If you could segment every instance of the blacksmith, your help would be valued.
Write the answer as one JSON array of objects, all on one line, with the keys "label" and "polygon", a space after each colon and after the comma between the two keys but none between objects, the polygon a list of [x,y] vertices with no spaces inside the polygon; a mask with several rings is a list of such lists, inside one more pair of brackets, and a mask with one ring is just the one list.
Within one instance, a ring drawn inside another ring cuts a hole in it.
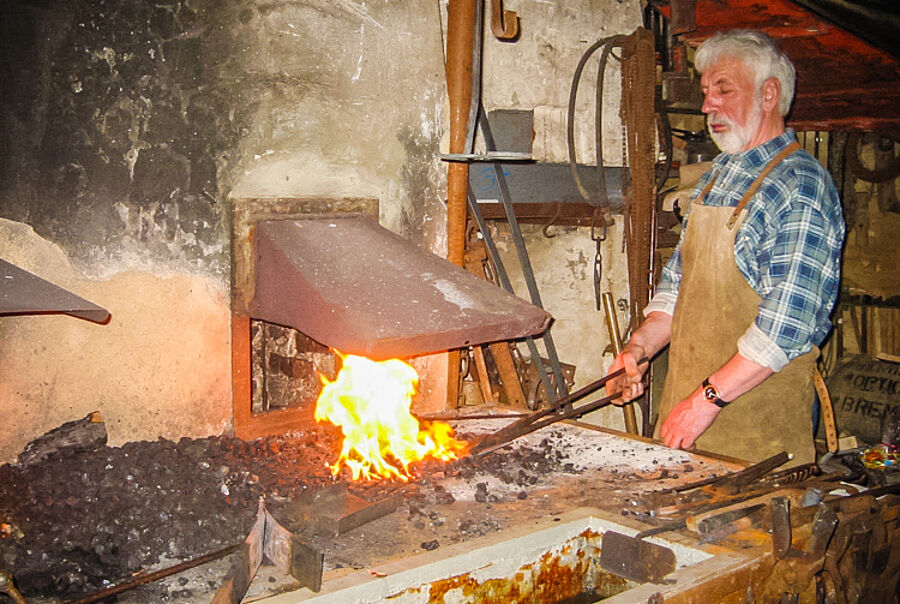
[{"label": "blacksmith", "polygon": [[764,33],[738,30],[712,37],[699,46],[695,59],[705,97],[702,107],[713,140],[722,151],[695,188],[678,245],[645,312],[645,319],[610,369],[626,367],[627,377],[609,382],[608,392],[624,391],[623,400],[631,400],[644,392],[641,377],[647,365],[636,366],[636,359],[654,355],[670,343],[669,364],[656,432],[670,448],[698,448],[756,462],[783,450],[794,455],[791,466],[815,460],[811,407],[815,398],[811,374],[819,352],[817,347],[831,328],[830,315],[838,293],[841,249],[845,230],[838,195],[830,175],[820,163],[797,144],[794,131],[784,124],[794,94],[795,71],[791,62]]}]

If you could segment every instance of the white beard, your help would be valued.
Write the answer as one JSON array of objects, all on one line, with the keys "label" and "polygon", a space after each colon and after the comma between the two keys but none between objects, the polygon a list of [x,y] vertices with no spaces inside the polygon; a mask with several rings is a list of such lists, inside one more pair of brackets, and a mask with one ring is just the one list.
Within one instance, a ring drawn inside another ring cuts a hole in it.
[{"label": "white beard", "polygon": [[[708,117],[708,129],[714,143],[724,152],[730,154],[737,153],[746,147],[750,142],[759,125],[762,118],[762,109],[755,103],[745,123],[742,127],[728,118],[715,113],[710,113]],[[724,133],[715,133],[712,128],[712,124],[723,124],[727,127]]]}]

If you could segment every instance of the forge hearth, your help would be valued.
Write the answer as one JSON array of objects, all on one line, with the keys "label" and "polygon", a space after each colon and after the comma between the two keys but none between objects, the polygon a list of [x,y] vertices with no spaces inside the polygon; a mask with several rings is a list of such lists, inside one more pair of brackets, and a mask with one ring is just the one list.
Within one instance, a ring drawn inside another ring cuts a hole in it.
[{"label": "forge hearth", "polygon": [[[337,429],[311,422],[305,431],[247,442],[231,437],[131,443],[122,447],[98,447],[90,451],[61,451],[34,465],[0,467],[1,521],[16,528],[6,539],[0,539],[0,558],[27,597],[55,596],[71,599],[130,578],[134,572],[156,570],[243,541],[253,525],[260,496],[271,502],[287,502],[335,483],[327,467],[339,449]],[[465,459],[453,465],[428,461],[416,466],[412,483],[348,483],[351,494],[372,502],[400,496],[395,512],[338,536],[310,536],[325,555],[324,596],[335,579],[356,572],[387,572],[389,562],[429,553],[439,556],[449,548],[584,507],[608,507],[619,515],[634,494],[671,485],[673,480],[691,480],[726,471],[726,466],[687,454],[628,440],[598,430],[562,425],[538,432],[482,459]],[[120,595],[119,602],[208,602],[227,572],[231,561],[225,559]],[[269,594],[276,589],[297,589],[292,580],[263,565],[249,595]],[[473,438],[497,427],[498,420],[457,422],[457,433]]]}]

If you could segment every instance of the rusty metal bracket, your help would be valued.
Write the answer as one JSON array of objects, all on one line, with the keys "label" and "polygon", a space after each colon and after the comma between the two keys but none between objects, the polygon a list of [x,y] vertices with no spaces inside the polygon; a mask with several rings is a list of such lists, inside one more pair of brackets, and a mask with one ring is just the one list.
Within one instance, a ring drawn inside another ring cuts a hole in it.
[{"label": "rusty metal bracket", "polygon": [[300,538],[299,534],[311,533],[315,535],[336,536],[393,512],[399,500],[399,493],[380,501],[372,503],[349,493],[347,483],[338,483],[282,504],[273,504],[271,510],[260,500],[256,522],[240,550],[240,555],[232,561],[232,566],[212,600],[212,604],[235,604],[243,598],[261,563],[263,555],[283,572],[289,574],[303,586],[315,592],[321,591],[324,571],[324,552]]},{"label": "rusty metal bracket", "polygon": [[511,40],[515,39],[519,32],[519,26],[517,13],[513,11],[505,11],[502,7],[502,0],[492,0],[491,5],[491,30],[494,36],[501,40]]}]

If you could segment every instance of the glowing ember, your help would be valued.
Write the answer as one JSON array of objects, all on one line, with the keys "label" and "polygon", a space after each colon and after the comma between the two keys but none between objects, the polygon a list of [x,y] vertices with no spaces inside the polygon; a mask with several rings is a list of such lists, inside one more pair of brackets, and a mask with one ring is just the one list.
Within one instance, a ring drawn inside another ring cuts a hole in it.
[{"label": "glowing ember", "polygon": [[410,413],[411,402],[418,383],[418,376],[414,368],[398,359],[376,362],[360,356],[341,354],[343,366],[333,383],[321,376],[324,387],[318,398],[315,414],[316,421],[329,421],[341,428],[344,438],[339,460],[331,466],[332,474],[337,475],[344,464],[350,468],[353,480],[371,480],[381,478],[395,478],[406,482],[410,477],[408,465],[427,457],[447,461],[457,458],[465,449],[468,443],[454,439],[452,427],[444,423],[436,422],[422,426]]}]

